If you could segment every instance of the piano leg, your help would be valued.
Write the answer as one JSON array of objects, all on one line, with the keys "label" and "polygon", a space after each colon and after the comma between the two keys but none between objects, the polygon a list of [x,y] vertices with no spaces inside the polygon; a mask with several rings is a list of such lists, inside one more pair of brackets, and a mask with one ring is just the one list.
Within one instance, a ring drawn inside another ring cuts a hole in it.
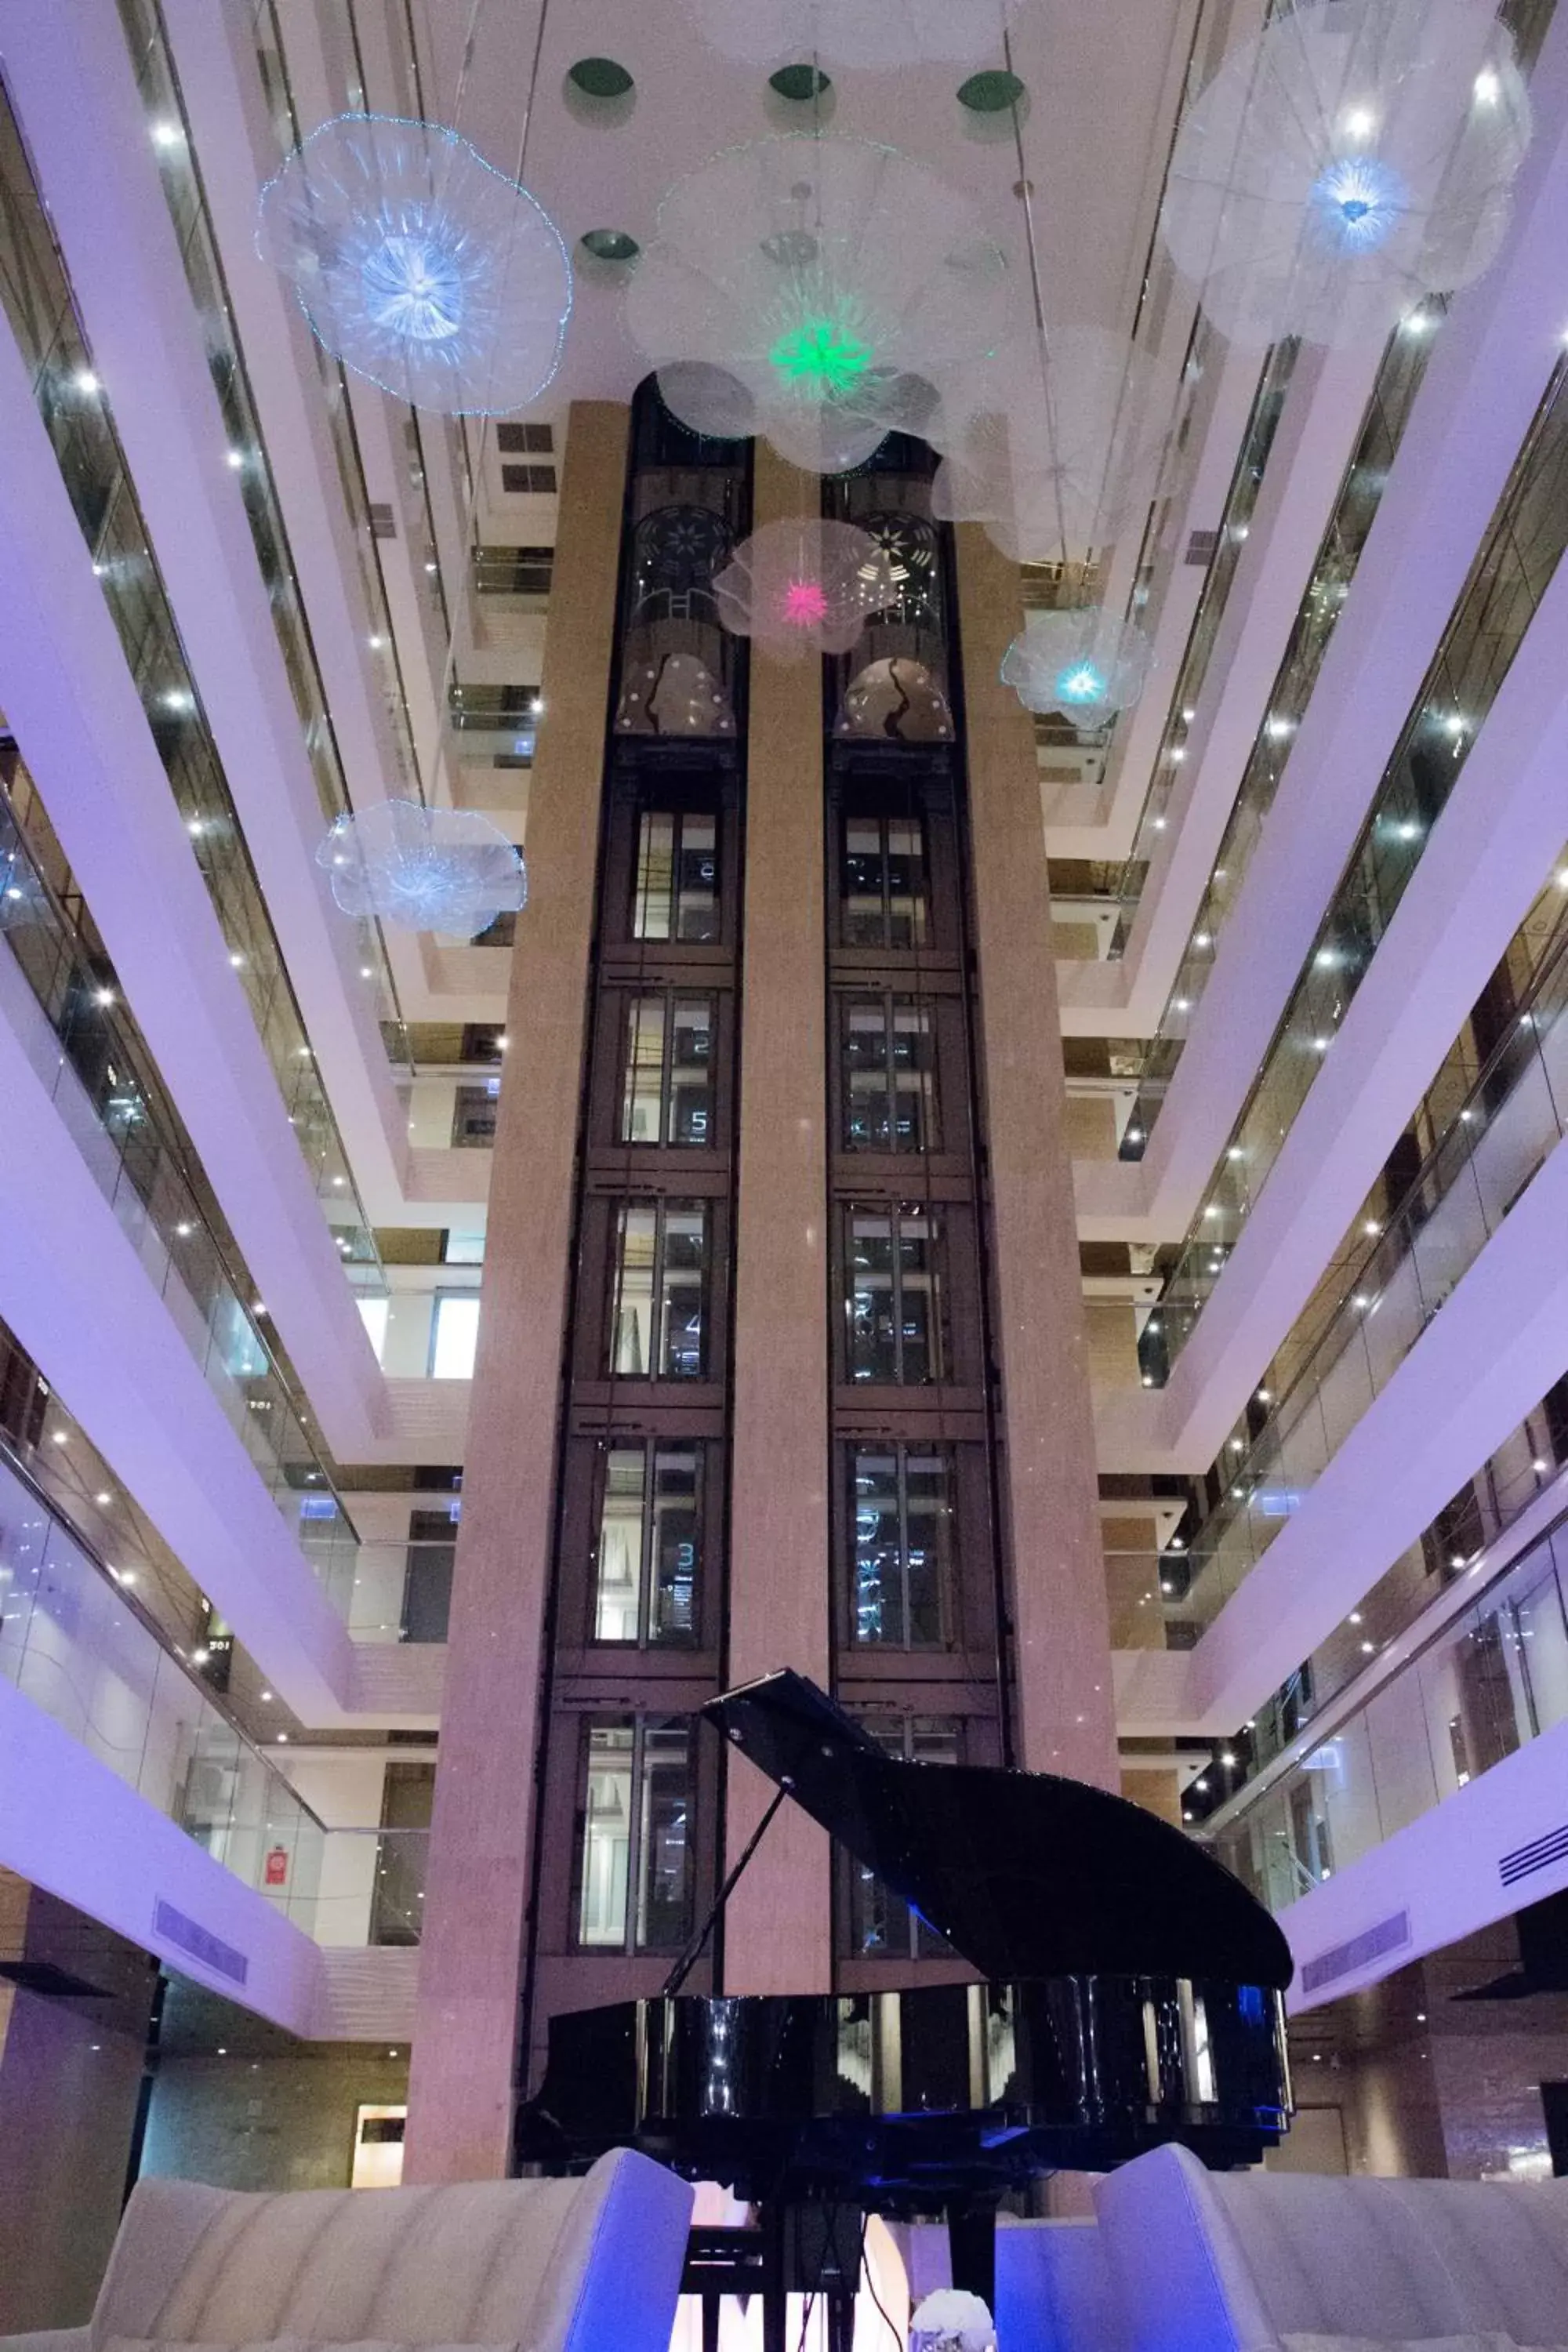
[{"label": "piano leg", "polygon": [[954,2287],[979,2295],[994,2316],[995,2268],[994,2263],[995,2207],[952,2200],[946,2208],[952,2280]]}]

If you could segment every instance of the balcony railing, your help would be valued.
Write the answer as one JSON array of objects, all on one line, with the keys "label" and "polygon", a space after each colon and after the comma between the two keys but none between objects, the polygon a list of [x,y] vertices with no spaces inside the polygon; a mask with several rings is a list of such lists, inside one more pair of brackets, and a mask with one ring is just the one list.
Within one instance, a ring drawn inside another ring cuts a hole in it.
[{"label": "balcony railing", "polygon": [[[348,1612],[358,1541],[290,1388],[260,1327],[248,1278],[236,1266],[227,1235],[219,1235],[192,1171],[188,1144],[100,964],[95,967],[47,886],[8,806],[0,799],[0,954],[31,993],[7,989],[5,1013],[100,1190],[287,1524],[341,1614]],[[353,1261],[354,1227],[338,1238],[345,1261]]]},{"label": "balcony railing", "polygon": [[1493,522],[1387,767],[1344,875],[1165,1287],[1162,1304],[1167,1355],[1173,1360],[1192,1332],[1282,1150],[1297,1117],[1403,899],[1568,544],[1568,368],[1554,373]]},{"label": "balcony railing", "polygon": [[1531,1548],[1485,1596],[1441,1626],[1418,1651],[1360,1703],[1304,1732],[1286,1771],[1215,1819],[1211,1838],[1222,1859],[1277,1910],[1352,1864],[1542,1734],[1568,1721],[1568,1545],[1562,1523]]},{"label": "balcony railing", "polygon": [[100,1566],[34,1484],[8,1461],[0,1459],[0,1675],[156,1810],[176,1822],[221,1864],[322,1944],[417,1942],[426,1831],[333,1828],[323,1823],[266,1755],[239,1731],[199,1679],[165,1649],[132,1596]]},{"label": "balcony railing", "polygon": [[1486,1063],[1398,1208],[1357,1265],[1303,1366],[1249,1440],[1232,1436],[1222,1457],[1230,1493],[1193,1545],[1183,1577],[1190,1582],[1179,1613],[1192,1633],[1210,1622],[1303,1501],[1359,1420],[1388,1382],[1568,1129],[1568,932],[1566,929],[1542,963],[1513,1027]]}]

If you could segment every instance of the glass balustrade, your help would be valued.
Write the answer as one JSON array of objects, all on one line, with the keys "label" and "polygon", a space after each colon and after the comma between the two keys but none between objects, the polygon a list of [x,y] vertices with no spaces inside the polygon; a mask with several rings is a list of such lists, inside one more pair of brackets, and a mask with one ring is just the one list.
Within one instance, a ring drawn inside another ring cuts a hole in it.
[{"label": "glass balustrade", "polygon": [[1277,1160],[1320,1067],[1420,864],[1429,840],[1568,543],[1568,408],[1561,364],[1550,384],[1500,509],[1402,735],[1297,986],[1164,1289],[1161,1303],[1167,1362],[1174,1360],[1190,1335]]},{"label": "glass balustrade", "polygon": [[214,1229],[191,1178],[188,1147],[129,1023],[44,881],[8,806],[0,799],[0,1005],[79,1150],[95,1181],[294,1537],[340,1613],[347,1614],[358,1548],[354,1530],[334,1493],[326,1464],[305,1426],[300,1408],[263,1334],[251,1292]]},{"label": "glass balustrade", "polygon": [[1134,845],[1114,888],[1118,917],[1107,948],[1110,959],[1120,960],[1128,945],[1148,872],[1168,825],[1168,808],[1185,754],[1186,734],[1201,694],[1258,499],[1300,346],[1293,339],[1272,347],[1265,360],[1174,687]]},{"label": "glass balustrade", "polygon": [[1568,1720],[1568,1545],[1562,1524],[1531,1547],[1485,1595],[1437,1630],[1420,1651],[1351,1711],[1299,1738],[1286,1769],[1214,1822],[1211,1840],[1221,1858],[1276,1910],[1356,1861],[1535,1738]]},{"label": "glass balustrade", "polygon": [[1568,943],[1566,935],[1544,962],[1513,1028],[1491,1055],[1394,1215],[1360,1261],[1302,1367],[1248,1440],[1234,1434],[1221,1457],[1229,1492],[1187,1553],[1182,1617],[1194,1639],[1234,1591],[1305,1498],[1369,1405],[1384,1387],[1564,1135],[1568,1103]]},{"label": "glass balustrade", "polygon": [[[261,894],[113,425],[107,390],[97,376],[73,308],[69,283],[36,190],[17,126],[0,89],[0,302],[31,376],[36,401],[190,842],[308,1170],[346,1259],[356,1266],[375,1266],[375,1245]],[[307,741],[319,752],[327,741],[321,729],[307,729]]]},{"label": "glass balustrade", "polygon": [[[1144,1045],[1140,1092],[1124,1130],[1121,1157],[1142,1159],[1214,964],[1220,932],[1234,909],[1285,769],[1297,729],[1306,710],[1378,509],[1447,306],[1434,298],[1413,313],[1391,340],[1369,403],[1358,441],[1323,538],[1268,700],[1268,712],[1248,758],[1159,1029]],[[1166,766],[1184,743],[1173,734],[1161,750]],[[1194,709],[1195,697],[1184,695],[1180,708]]]},{"label": "glass balustrade", "polygon": [[331,1829],[321,1822],[265,1754],[244,1737],[200,1681],[166,1651],[130,1595],[104,1571],[29,1480],[0,1458],[0,1675],[139,1795],[185,1830],[210,1855],[322,1944],[417,1943],[427,1830]]}]

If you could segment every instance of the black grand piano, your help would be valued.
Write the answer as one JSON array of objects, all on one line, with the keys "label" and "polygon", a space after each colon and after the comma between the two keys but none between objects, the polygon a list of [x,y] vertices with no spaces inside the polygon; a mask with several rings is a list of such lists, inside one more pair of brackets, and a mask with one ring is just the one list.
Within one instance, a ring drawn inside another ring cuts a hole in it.
[{"label": "black grand piano", "polygon": [[[634,2145],[689,2177],[723,2182],[758,2210],[756,2231],[694,2231],[687,2285],[702,2295],[713,2344],[720,2292],[762,2292],[767,2352],[782,2352],[785,2290],[824,2293],[835,2343],[845,2343],[866,2214],[946,2216],[955,2282],[994,2301],[994,2219],[1001,2196],[1058,2168],[1105,2170],[1165,2141],[1181,2141],[1215,2168],[1256,2161],[1287,2129],[1289,2101],[1282,2000],[1293,1963],[1279,1925],[1237,1878],[1179,1832],[1123,1799],[1065,1778],[890,1758],[814,1684],[787,1670],[735,1689],[703,1710],[779,1790],[661,1996],[552,2017],[543,2083],[518,2114],[517,2158],[549,2170],[579,2169],[609,2147]],[[799,1804],[935,1928],[983,1980],[844,1996],[681,1995],[679,1990],[773,1815],[786,1797]]]}]

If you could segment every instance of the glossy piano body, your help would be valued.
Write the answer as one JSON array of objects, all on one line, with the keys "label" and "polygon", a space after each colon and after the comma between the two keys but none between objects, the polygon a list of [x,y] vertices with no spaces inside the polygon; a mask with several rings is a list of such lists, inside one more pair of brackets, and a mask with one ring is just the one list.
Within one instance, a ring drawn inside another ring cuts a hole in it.
[{"label": "glossy piano body", "polygon": [[893,2215],[943,2211],[960,2200],[987,2204],[1057,2167],[1106,2168],[1164,2141],[1180,2140],[1216,2168],[1254,2161],[1287,2123],[1283,2038],[1278,1995],[1266,1988],[1154,1976],[1074,1975],[846,1996],[674,1996],[560,2015],[552,2020],[547,2074],[519,2121],[518,2158],[552,2167],[584,2165],[605,2147],[632,2143],[693,2177],[721,2180],[751,2200],[848,2201]]},{"label": "glossy piano body", "polygon": [[1289,2095],[1281,2000],[1293,1964],[1278,1923],[1238,1881],[1180,1832],[1118,1796],[1056,1776],[900,1760],[888,1755],[816,1686],[787,1671],[727,1693],[706,1710],[733,1745],[937,1928],[983,1980],[847,1996],[677,1994],[552,2017],[545,2080],[518,2117],[520,2160],[582,2166],[606,2147],[633,2142],[679,2169],[765,2201],[849,2200],[889,2213],[994,2207],[1002,2194],[1055,2168],[1104,2169],[1165,2141],[1181,2140],[1215,2168],[1256,2161],[1287,2127]]}]

